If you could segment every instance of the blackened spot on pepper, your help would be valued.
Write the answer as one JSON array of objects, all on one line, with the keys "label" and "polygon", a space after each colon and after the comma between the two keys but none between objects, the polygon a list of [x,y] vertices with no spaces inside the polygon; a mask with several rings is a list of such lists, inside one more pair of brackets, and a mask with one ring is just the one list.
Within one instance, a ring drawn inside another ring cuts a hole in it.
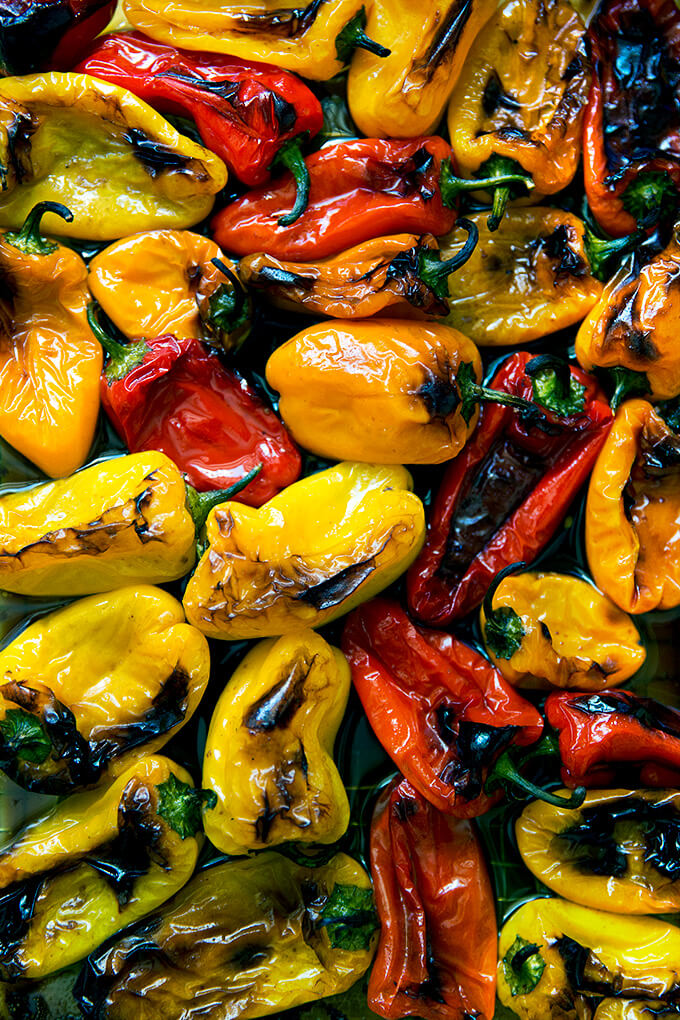
[{"label": "blackened spot on pepper", "polygon": [[455,743],[458,759],[447,765],[441,776],[442,781],[454,787],[456,793],[468,800],[476,799],[483,791],[483,782],[485,773],[501,752],[511,744],[518,727],[514,726],[506,726],[496,727],[485,724],[461,720],[458,724],[458,730]]},{"label": "blackened spot on pepper", "polygon": [[570,246],[570,234],[566,224],[559,224],[550,235],[542,235],[540,239],[547,255],[553,259],[560,259],[554,270],[557,277],[566,276],[583,277],[587,271],[585,260]]},{"label": "blackened spot on pepper", "polygon": [[34,913],[37,899],[41,892],[45,881],[45,875],[37,875],[12,884],[0,891],[0,976],[5,980],[10,980],[21,976],[23,967],[17,963],[15,957],[29,931],[31,919]]},{"label": "blackened spot on pepper", "polygon": [[584,68],[584,59],[578,52],[570,61],[562,75],[562,80],[567,82],[571,81],[574,77],[582,72]]},{"label": "blackened spot on pepper", "polygon": [[282,286],[289,286],[298,287],[304,290],[310,290],[314,288],[315,280],[314,276],[308,276],[283,270],[277,267],[264,265],[256,271],[256,274],[252,282],[255,285],[259,285],[264,282]]},{"label": "blackened spot on pepper", "polygon": [[584,715],[610,714],[628,716],[647,730],[659,730],[671,736],[680,738],[680,713],[652,699],[621,693],[617,696],[612,693],[588,694],[576,697],[570,700],[570,707]]},{"label": "blackened spot on pepper", "polygon": [[438,705],[435,711],[435,715],[437,722],[437,726],[440,737],[447,746],[451,746],[455,741],[457,733],[456,723],[457,719],[455,709],[450,705],[443,703]]},{"label": "blackened spot on pepper", "polygon": [[[366,160],[366,171],[367,185],[373,190],[403,198],[418,196],[425,201],[431,200],[435,194],[434,179],[431,173],[434,169],[434,157],[424,145],[410,157],[400,162],[389,163],[371,159]],[[428,175],[433,178],[428,182]]]},{"label": "blackened spot on pepper", "polygon": [[548,627],[544,621],[540,621],[540,627],[542,635],[546,640],[551,641],[552,637],[550,631]]},{"label": "blackened spot on pepper", "polygon": [[482,107],[487,117],[491,117],[496,111],[499,108],[514,112],[521,108],[521,104],[513,97],[504,90],[497,72],[492,70],[487,81],[482,97]]},{"label": "blackened spot on pepper", "polygon": [[365,561],[350,565],[325,580],[304,589],[295,595],[295,599],[311,606],[318,611],[334,608],[350,597],[371,575],[375,569],[375,555]]},{"label": "blackened spot on pepper", "polygon": [[268,732],[277,728],[285,728],[305,701],[305,684],[316,659],[315,655],[310,662],[305,658],[296,660],[276,684],[253,704],[244,717],[243,724],[250,733]]},{"label": "blackened spot on pepper", "polygon": [[454,54],[460,38],[472,12],[475,0],[460,0],[451,5],[446,15],[441,21],[423,58],[415,64],[407,79],[414,71],[419,72],[423,70],[426,82],[431,81],[440,66],[450,55]]},{"label": "blackened spot on pepper", "polygon": [[122,136],[131,146],[135,157],[144,167],[148,174],[153,178],[168,170],[185,170],[192,161],[190,157],[183,155],[172,148],[154,140],[146,135],[141,129],[131,128]]},{"label": "blackened spot on pepper", "polygon": [[278,127],[279,133],[284,134],[293,130],[297,121],[297,114],[295,106],[276,93],[272,93],[272,100],[273,112],[275,123],[272,123],[272,127]]},{"label": "blackened spot on pepper", "polygon": [[[159,919],[144,920],[127,928],[124,938],[118,932],[100,945],[96,951],[87,958],[75,982],[73,993],[83,1015],[91,1020],[100,1020],[105,1001],[109,992],[119,979],[135,965],[158,959],[167,965],[169,961],[161,948],[152,938],[159,925]],[[113,958],[110,951],[115,947],[116,952]]]},{"label": "blackened spot on pepper", "polygon": [[641,431],[639,439],[638,454],[635,465],[631,474],[634,479],[638,479],[641,472],[643,477],[662,477],[668,474],[676,474],[680,466],[680,436],[668,428],[665,424],[655,419],[650,419],[645,425]]},{"label": "blackened spot on pepper", "polygon": [[423,402],[428,413],[433,420],[444,420],[454,413],[460,402],[458,391],[450,381],[447,372],[445,377],[425,369],[429,373],[423,383],[418,387],[417,395]]},{"label": "blackened spot on pepper", "polygon": [[0,10],[0,69],[4,75],[21,75],[44,70],[59,41],[75,20],[74,8],[65,0],[52,0],[48,3],[35,3],[24,0],[3,0]]},{"label": "blackened spot on pepper", "polygon": [[582,808],[580,822],[563,830],[555,837],[557,844],[564,843],[568,846],[568,866],[575,868],[579,873],[622,878],[627,872],[627,855],[615,840],[614,829],[616,822],[624,820],[624,812],[628,811],[628,817],[634,818],[638,802],[636,801],[631,810],[629,803],[620,808],[608,804]]},{"label": "blackened spot on pepper", "polygon": [[283,8],[266,13],[258,14],[251,14],[243,13],[234,15],[235,24],[231,30],[237,33],[265,33],[276,37],[292,39],[298,38],[308,31],[315,21],[321,7],[327,0],[313,0],[306,7],[298,8]]},{"label": "blackened spot on pepper", "polygon": [[229,79],[218,79],[208,80],[198,75],[194,75],[184,70],[178,71],[166,70],[153,75],[153,78],[168,79],[193,88],[201,92],[205,92],[225,100],[234,108],[242,83]]},{"label": "blackened spot on pepper", "polygon": [[409,798],[402,796],[391,803],[391,808],[397,820],[403,822],[417,813],[419,809],[417,801],[413,798]]}]

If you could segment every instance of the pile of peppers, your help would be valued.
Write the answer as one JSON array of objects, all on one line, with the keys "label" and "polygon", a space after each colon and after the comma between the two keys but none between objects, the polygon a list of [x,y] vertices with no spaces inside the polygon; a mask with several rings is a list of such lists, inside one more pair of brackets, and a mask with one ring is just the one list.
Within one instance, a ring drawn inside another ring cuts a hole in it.
[{"label": "pile of peppers", "polygon": [[7,0],[0,16],[0,1020],[232,1020],[269,1015],[289,1020],[508,1020],[643,1020],[680,1011],[680,704],[677,665],[663,645],[680,613],[680,363],[674,324],[680,301],[680,6],[672,0],[307,0],[294,9],[269,0]]}]

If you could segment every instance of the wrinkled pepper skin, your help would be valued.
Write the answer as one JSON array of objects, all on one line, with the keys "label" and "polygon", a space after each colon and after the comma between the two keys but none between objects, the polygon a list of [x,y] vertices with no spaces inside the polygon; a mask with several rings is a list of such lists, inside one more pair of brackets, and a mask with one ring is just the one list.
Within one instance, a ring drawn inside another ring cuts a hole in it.
[{"label": "wrinkled pepper skin", "polygon": [[275,852],[267,852],[250,859],[228,861],[201,871],[172,902],[139,930],[101,947],[87,962],[75,990],[82,1014],[91,1020],[173,1020],[232,1020],[269,1015],[349,989],[366,971],[374,954],[376,920],[369,877],[357,861],[338,853],[329,863],[315,868],[302,867]]},{"label": "wrinkled pepper skin", "polygon": [[[115,325],[130,340],[141,336],[154,338],[169,334],[182,338],[202,339],[228,350],[238,348],[248,335],[250,327],[249,306],[238,280],[236,266],[210,238],[188,231],[160,230],[135,234],[109,246],[92,260],[89,266],[88,285],[92,294]],[[234,276],[228,279],[213,262],[217,258]]]},{"label": "wrinkled pepper skin", "polygon": [[0,653],[0,767],[20,786],[36,792],[61,795],[100,781],[104,777],[119,774],[136,760],[160,749],[193,715],[207,684],[211,662],[205,637],[185,623],[181,605],[163,590],[144,585],[117,589],[113,594],[82,599],[35,621]]},{"label": "wrinkled pepper skin", "polygon": [[386,319],[377,321],[337,320],[308,327],[277,348],[267,361],[266,380],[280,395],[279,411],[295,440],[306,449],[322,457],[399,464],[437,464],[455,457],[472,432],[478,416],[476,408],[467,422],[457,376],[462,366],[468,366],[477,383],[481,378],[481,359],[474,344],[457,331],[442,325]]},{"label": "wrinkled pepper skin", "polygon": [[585,189],[589,205],[600,227],[614,237],[630,234],[658,205],[658,212],[672,214],[680,184],[680,117],[677,110],[679,87],[677,66],[680,59],[680,14],[673,0],[604,0],[589,27],[589,40],[593,61],[593,78],[585,117],[583,142]]},{"label": "wrinkled pepper skin", "polygon": [[621,367],[633,372],[644,374],[644,387],[654,400],[666,400],[680,395],[680,354],[677,348],[675,324],[680,313],[680,240],[676,230],[667,248],[638,271],[633,269],[616,274],[607,284],[598,302],[592,309],[580,327],[575,345],[577,359],[584,369]]},{"label": "wrinkled pepper skin", "polygon": [[18,228],[39,200],[62,201],[73,214],[73,221],[66,223],[49,214],[45,217],[45,231],[88,240],[109,240],[142,230],[165,227],[186,228],[203,219],[211,210],[215,194],[227,183],[226,167],[216,155],[177,132],[167,121],[129,92],[86,75],[54,72],[0,80],[0,226]]},{"label": "wrinkled pepper skin", "polygon": [[[577,324],[589,313],[602,293],[602,284],[592,276],[584,243],[585,224],[578,217],[559,209],[540,207],[507,209],[497,231],[491,232],[487,225],[487,212],[468,216],[479,232],[479,241],[470,259],[448,279],[448,314],[445,321],[482,347],[520,345]],[[458,253],[462,242],[460,232],[456,231],[439,240],[443,260]]]},{"label": "wrinkled pepper skin", "polygon": [[651,699],[639,697],[626,691],[608,691],[598,694],[552,693],[545,702],[545,714],[548,721],[559,733],[559,751],[562,762],[562,781],[568,786],[584,785],[589,787],[606,786],[616,781],[621,785],[674,786],[680,784],[680,712]]},{"label": "wrinkled pepper skin", "polygon": [[630,679],[645,661],[646,655],[639,633],[632,621],[590,583],[580,578],[556,573],[531,573],[506,576],[497,587],[492,598],[491,626],[483,606],[480,612],[480,624],[488,655],[508,682],[515,687],[542,690],[561,688],[596,691],[614,687]]},{"label": "wrinkled pepper skin", "polygon": [[619,408],[611,430],[592,472],[587,499],[585,540],[589,567],[597,586],[626,612],[638,614],[652,610],[672,608],[680,603],[680,535],[677,524],[680,507],[680,474],[677,463],[680,439],[647,400],[628,400]]},{"label": "wrinkled pepper skin", "polygon": [[203,765],[203,786],[217,793],[217,805],[206,817],[206,835],[224,854],[237,855],[274,846],[287,841],[333,843],[345,833],[349,820],[349,805],[345,789],[333,760],[333,745],[349,696],[350,672],[344,656],[311,630],[303,630],[296,634],[260,641],[244,658],[217,701],[208,732]]},{"label": "wrinkled pepper skin", "polygon": [[188,621],[209,637],[231,640],[276,636],[322,625],[336,619],[384,589],[407,569],[423,544],[425,528],[423,504],[412,491],[412,479],[404,467],[343,463],[298,481],[256,511],[232,502],[223,504],[211,511],[206,523],[206,549],[185,591],[184,606]]},{"label": "wrinkled pepper skin", "polygon": [[70,67],[84,47],[106,27],[115,9],[115,0],[32,0],[5,0],[0,15],[0,74],[9,76],[27,74],[48,67]]},{"label": "wrinkled pepper skin", "polygon": [[405,779],[397,780],[378,798],[371,828],[370,859],[381,932],[376,957],[369,981],[368,1003],[372,1011],[391,1019],[416,1014],[424,1020],[462,1020],[469,1015],[490,1020],[494,1015],[497,932],[493,896],[481,846],[469,821],[450,818],[431,806]]},{"label": "wrinkled pepper skin", "polygon": [[621,914],[649,914],[672,913],[680,910],[680,862],[677,836],[680,825],[680,791],[596,790],[588,793],[581,809],[569,810],[536,801],[525,807],[515,826],[518,848],[524,863],[536,877],[555,893],[580,904]]},{"label": "wrinkled pepper skin", "polygon": [[497,0],[446,0],[442,3],[414,4],[408,0],[376,0],[369,6],[366,33],[390,49],[390,56],[383,58],[364,50],[357,52],[351,63],[347,83],[347,97],[352,118],[363,134],[369,137],[415,137],[429,134],[437,128],[452,90],[465,63],[471,44],[494,11]]},{"label": "wrinkled pepper skin", "polygon": [[[624,1020],[639,1020],[648,1015],[640,1000],[647,999],[653,1016],[664,1015],[664,1009],[676,1004],[680,987],[677,962],[680,957],[680,929],[654,918],[632,917],[623,918],[613,913],[591,909],[556,898],[527,902],[513,914],[502,929],[499,942],[498,996],[502,1004],[510,1009],[522,1020],[545,1020],[554,1016],[569,1020]],[[626,1003],[626,992],[634,1000],[632,1015],[618,1012]]]},{"label": "wrinkled pepper skin", "polygon": [[89,298],[86,265],[77,253],[65,246],[39,237],[33,238],[7,232],[0,236],[0,336],[0,435],[48,476],[57,477],[70,474],[83,464],[92,445],[99,409],[98,379],[101,372],[102,350],[88,327],[86,311]]},{"label": "wrinkled pepper skin", "polygon": [[[521,560],[532,561],[557,530],[580,486],[586,481],[611,424],[611,412],[593,379],[572,366],[571,379],[584,388],[584,411],[561,419],[561,427],[549,433],[533,425],[527,429],[514,409],[495,405],[483,407],[475,433],[446,472],[432,507],[427,543],[407,577],[409,610],[418,617],[437,626],[466,614],[480,604],[493,578],[502,569]],[[532,357],[526,351],[511,355],[498,369],[490,386],[531,398],[532,386],[525,369]]]},{"label": "wrinkled pepper skin", "polygon": [[534,180],[531,200],[560,191],[573,179],[579,162],[581,132],[590,83],[590,71],[585,52],[585,28],[581,18],[567,0],[507,0],[497,10],[473,44],[450,101],[448,119],[452,150],[461,174],[471,179],[487,160],[495,156],[514,161]]},{"label": "wrinkled pepper skin", "polygon": [[303,216],[290,226],[279,226],[278,219],[291,209],[295,200],[295,182],[290,174],[265,187],[255,189],[217,213],[212,222],[214,238],[224,249],[242,256],[262,252],[279,259],[312,261],[332,255],[372,238],[405,232],[445,234],[453,228],[457,213],[443,204],[440,189],[441,162],[451,157],[450,147],[443,139],[433,136],[412,140],[360,139],[329,146],[307,157],[305,161],[310,177],[310,192],[308,206]]},{"label": "wrinkled pepper skin", "polygon": [[5,979],[42,977],[83,958],[102,941],[156,908],[188,882],[194,868],[202,841],[187,813],[190,805],[200,820],[200,802],[187,772],[164,757],[150,757],[137,762],[106,788],[72,795],[22,830],[0,854],[0,912],[3,922],[0,937],[0,976]]},{"label": "wrinkled pepper skin", "polygon": [[384,599],[375,599],[358,609],[346,622],[341,646],[350,664],[353,681],[375,735],[411,785],[438,810],[460,817],[475,817],[485,812],[500,796],[484,793],[485,778],[498,755],[512,743],[523,747],[538,740],[544,726],[537,710],[507,685],[498,671],[479,653],[451,635],[414,626],[399,605]]},{"label": "wrinkled pepper skin", "polygon": [[163,453],[151,452],[118,457],[95,464],[68,478],[11,493],[0,498],[0,588],[21,594],[78,596],[113,590],[125,584],[160,583],[182,578],[195,562],[196,529],[186,506],[186,487],[176,466]]},{"label": "wrinkled pepper skin", "polygon": [[300,80],[280,68],[215,54],[189,52],[156,43],[138,33],[114,33],[103,38],[75,69],[129,90],[160,112],[189,116],[194,120],[203,143],[223,160],[229,171],[250,188],[269,181],[270,168],[283,144],[298,136],[314,137],[323,125],[323,112],[320,102]]}]

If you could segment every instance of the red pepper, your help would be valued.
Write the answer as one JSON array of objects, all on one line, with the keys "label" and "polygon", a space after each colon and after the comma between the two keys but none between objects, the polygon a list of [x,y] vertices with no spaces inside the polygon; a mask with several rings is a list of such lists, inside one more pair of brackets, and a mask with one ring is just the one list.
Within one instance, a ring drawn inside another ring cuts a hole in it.
[{"label": "red pepper", "polygon": [[374,732],[391,758],[413,786],[438,809],[462,818],[480,815],[499,799],[500,794],[485,795],[483,785],[494,762],[509,745],[525,746],[534,743],[541,735],[543,723],[539,712],[506,683],[498,670],[479,653],[451,635],[416,627],[396,603],[375,598],[349,615],[341,645],[351,667],[353,681]]},{"label": "red pepper", "polygon": [[680,712],[651,699],[639,697],[626,691],[608,691],[590,694],[554,693],[546,700],[545,711],[548,722],[559,732],[559,752],[562,762],[562,781],[569,787],[582,784],[589,787],[607,786],[612,784],[655,787],[678,786],[680,782]]},{"label": "red pepper", "polygon": [[48,67],[59,69],[70,68],[83,50],[108,24],[116,7],[116,0],[30,0],[8,0],[0,6],[0,75],[20,75],[43,70]]},{"label": "red pepper", "polygon": [[650,226],[661,217],[671,218],[677,208],[680,182],[680,11],[672,0],[606,0],[589,28],[589,39],[593,60],[593,76],[584,125],[584,165],[586,194],[594,216],[602,228],[616,238],[634,231],[637,225]]},{"label": "red pepper", "polygon": [[319,101],[305,84],[292,74],[269,64],[244,61],[234,57],[211,53],[189,52],[151,41],[140,33],[117,33],[105,37],[75,69],[128,89],[161,112],[187,115],[193,118],[204,144],[222,158],[232,172],[250,188],[269,182],[271,167],[278,165],[293,171],[298,194],[291,193],[291,202],[282,219],[292,222],[305,210],[309,182],[300,144],[321,130],[324,112]]},{"label": "red pepper", "polygon": [[[462,616],[480,605],[496,573],[513,563],[533,560],[554,535],[578,491],[588,477],[611,424],[612,414],[593,378],[571,366],[569,386],[582,392],[581,409],[560,418],[547,414],[554,424],[523,422],[521,412],[499,405],[484,405],[474,434],[447,470],[434,503],[425,547],[407,574],[408,609],[426,622],[440,625]],[[531,399],[534,380],[545,356],[534,357],[526,352],[517,352],[504,361],[492,380],[491,388]]]},{"label": "red pepper", "polygon": [[158,450],[170,457],[197,491],[227,489],[261,464],[260,472],[237,497],[239,501],[257,508],[299,477],[301,466],[300,454],[283,425],[272,411],[264,405],[245,380],[225,366],[201,341],[193,338],[178,339],[170,335],[121,345],[104,333],[90,310],[88,317],[94,333],[110,356],[101,380],[101,398],[104,409],[130,451]]},{"label": "red pepper", "polygon": [[415,1014],[425,1020],[491,1020],[494,1013],[497,932],[493,896],[483,854],[470,822],[444,815],[429,804],[405,779],[398,780],[383,792],[377,803],[371,827],[370,860],[376,905],[381,924],[380,939],[368,986],[368,1005],[382,1017],[397,1018]]}]

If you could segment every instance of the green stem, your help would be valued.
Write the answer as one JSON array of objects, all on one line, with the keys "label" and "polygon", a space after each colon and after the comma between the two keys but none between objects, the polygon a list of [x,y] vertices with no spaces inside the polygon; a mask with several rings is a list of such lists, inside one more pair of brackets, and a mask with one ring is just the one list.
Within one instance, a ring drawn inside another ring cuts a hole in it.
[{"label": "green stem", "polygon": [[262,470],[263,465],[261,462],[237,482],[225,489],[203,492],[199,492],[186,482],[186,501],[189,512],[194,522],[197,535],[201,531],[211,510],[216,506],[228,501],[246,487]]},{"label": "green stem", "polygon": [[335,41],[337,58],[344,66],[348,63],[352,55],[357,48],[362,48],[381,58],[389,56],[391,51],[367,36],[364,30],[366,23],[366,12],[363,5],[355,16],[349,21],[337,36]]},{"label": "green stem", "polygon": [[291,172],[295,180],[296,186],[296,198],[292,211],[278,218],[277,223],[281,226],[288,226],[295,222],[307,208],[309,198],[310,184],[309,172],[301,148],[303,136],[297,136],[283,143],[271,164],[270,169],[278,165],[283,166]]},{"label": "green stem", "polygon": [[483,611],[487,620],[496,612],[493,608],[493,598],[501,582],[509,575],[525,570],[527,566],[526,561],[518,561],[507,566],[497,573],[488,589],[483,602]]},{"label": "green stem", "polygon": [[[458,196],[462,191],[495,190],[492,212],[486,223],[490,230],[497,229],[512,191],[511,185],[520,185],[529,190],[534,189],[534,183],[530,175],[526,174],[516,162],[504,157],[492,156],[479,168],[487,173],[487,177],[468,179],[453,175],[449,158],[442,162],[440,177],[440,189],[443,203],[452,208]],[[497,197],[499,189],[501,194]]]},{"label": "green stem", "polygon": [[567,809],[577,809],[582,805],[587,792],[585,787],[580,786],[574,789],[570,795],[564,797],[551,793],[522,776],[513,761],[508,751],[504,751],[496,761],[488,776],[486,785],[487,790],[498,784],[515,787],[534,797],[552,805]]},{"label": "green stem", "polygon": [[89,302],[87,309],[87,315],[88,323],[93,334],[107,354],[108,358],[105,370],[106,379],[109,384],[125,377],[128,373],[141,364],[150,349],[149,345],[143,340],[126,345],[120,343],[103,330],[97,318],[97,310],[99,306],[94,302]]},{"label": "green stem", "polygon": [[634,250],[638,244],[645,236],[643,232],[639,231],[621,238],[607,240],[597,237],[590,229],[586,228],[584,240],[586,250],[590,264],[592,274],[598,279],[604,279],[606,263],[616,254],[624,254]]},{"label": "green stem", "polygon": [[72,222],[74,217],[71,211],[64,204],[46,201],[37,204],[28,214],[19,232],[9,231],[5,233],[5,240],[14,247],[26,254],[48,255],[58,248],[57,243],[46,240],[40,233],[41,219],[48,212],[58,216],[67,222]]},{"label": "green stem", "polygon": [[471,364],[464,363],[459,366],[456,378],[456,382],[461,398],[461,413],[466,422],[470,421],[476,405],[482,402],[494,403],[515,408],[521,412],[526,422],[535,423],[546,421],[546,417],[542,410],[534,403],[516,395],[492,389],[476,382]]},{"label": "green stem", "polygon": [[639,396],[647,396],[651,393],[647,375],[621,366],[613,366],[607,370],[616,385],[610,401],[610,406],[615,413],[623,401],[629,398]]},{"label": "green stem", "polygon": [[448,277],[468,261],[472,254],[478,242],[478,230],[475,224],[464,218],[459,218],[454,225],[454,229],[461,227],[466,231],[468,236],[461,250],[450,259],[442,261],[439,253],[428,248],[424,248],[420,255],[420,262],[419,275],[422,280],[442,301],[448,297]]},{"label": "green stem", "polygon": [[626,211],[635,218],[639,227],[648,228],[656,224],[661,218],[674,216],[678,207],[680,196],[672,179],[666,171],[648,171],[637,174],[622,193],[622,203]]}]

